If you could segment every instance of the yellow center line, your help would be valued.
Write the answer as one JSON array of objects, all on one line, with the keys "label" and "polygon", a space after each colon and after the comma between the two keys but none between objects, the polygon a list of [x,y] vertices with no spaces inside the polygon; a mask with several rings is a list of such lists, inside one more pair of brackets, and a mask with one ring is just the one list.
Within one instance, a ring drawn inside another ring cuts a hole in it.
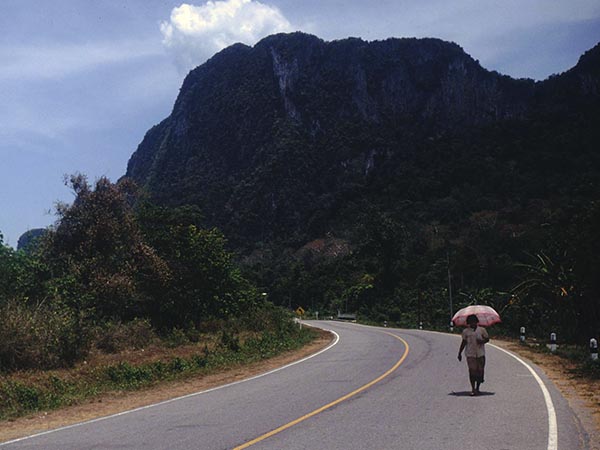
[{"label": "yellow center line", "polygon": [[305,415],[294,420],[271,431],[241,445],[232,450],[241,450],[249,447],[294,426],[322,412],[335,406],[364,391],[387,377],[395,371],[405,360],[409,352],[409,345],[403,338],[388,332],[383,332],[401,341],[405,347],[405,351],[399,360],[386,372],[377,378],[357,389],[332,402],[321,407]]}]

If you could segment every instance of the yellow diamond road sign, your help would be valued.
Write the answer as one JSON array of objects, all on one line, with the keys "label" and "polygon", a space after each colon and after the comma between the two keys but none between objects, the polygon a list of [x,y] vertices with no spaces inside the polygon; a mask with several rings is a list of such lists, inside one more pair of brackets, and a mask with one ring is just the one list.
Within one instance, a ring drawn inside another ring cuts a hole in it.
[{"label": "yellow diamond road sign", "polygon": [[301,316],[304,315],[305,311],[302,307],[298,307],[295,311],[297,314]]}]

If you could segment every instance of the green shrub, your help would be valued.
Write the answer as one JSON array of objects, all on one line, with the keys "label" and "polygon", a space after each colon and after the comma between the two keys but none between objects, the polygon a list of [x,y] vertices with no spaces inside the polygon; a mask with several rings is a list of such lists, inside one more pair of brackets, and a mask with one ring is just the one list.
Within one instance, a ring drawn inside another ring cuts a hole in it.
[{"label": "green shrub", "polygon": [[150,364],[150,369],[156,379],[161,379],[165,378],[168,373],[168,366],[162,361],[156,361],[156,362]]},{"label": "green shrub", "polygon": [[193,365],[194,363],[196,367],[201,369],[207,367],[208,363],[207,357],[199,355],[194,355],[192,358]]},{"label": "green shrub", "polygon": [[27,409],[32,410],[38,409],[40,405],[40,395],[39,391],[35,387],[18,384],[15,384],[15,388],[16,400]]},{"label": "green shrub", "polygon": [[188,335],[183,329],[175,327],[170,332],[163,341],[170,347],[175,348],[184,345],[189,344],[190,342]]},{"label": "green shrub", "polygon": [[183,372],[189,369],[189,362],[185,359],[178,357],[176,357],[170,361],[169,366],[170,371],[176,373]]},{"label": "green shrub", "polygon": [[220,342],[223,347],[227,350],[233,352],[237,352],[241,349],[239,338],[234,332],[223,330],[221,336]]},{"label": "green shrub", "polygon": [[110,381],[115,384],[122,387],[136,387],[146,382],[153,380],[154,376],[151,367],[146,365],[144,366],[134,366],[126,362],[122,362],[114,366],[110,366],[106,369],[106,373]]},{"label": "green shrub", "polygon": [[14,381],[6,381],[0,385],[0,406],[3,411],[10,410],[19,410],[19,409],[34,410],[39,409],[40,405],[40,393],[37,387],[26,385],[22,383]]}]

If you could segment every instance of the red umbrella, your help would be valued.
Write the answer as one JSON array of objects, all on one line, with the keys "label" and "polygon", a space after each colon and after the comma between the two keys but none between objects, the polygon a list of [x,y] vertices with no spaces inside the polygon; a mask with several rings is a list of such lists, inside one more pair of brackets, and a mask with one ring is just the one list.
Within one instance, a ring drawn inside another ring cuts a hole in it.
[{"label": "red umbrella", "polygon": [[499,315],[492,307],[484,305],[472,305],[461,309],[453,316],[452,321],[455,326],[467,326],[466,320],[469,315],[475,314],[479,320],[478,325],[486,327],[502,321]]}]

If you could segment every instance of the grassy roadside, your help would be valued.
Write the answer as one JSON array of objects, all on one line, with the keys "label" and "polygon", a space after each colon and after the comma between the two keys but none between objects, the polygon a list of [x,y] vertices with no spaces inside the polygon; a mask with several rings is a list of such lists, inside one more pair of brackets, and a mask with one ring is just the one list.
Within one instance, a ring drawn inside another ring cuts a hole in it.
[{"label": "grassy roadside", "polygon": [[109,394],[131,392],[157,386],[165,382],[207,376],[223,370],[240,367],[271,358],[284,352],[301,348],[317,338],[318,333],[310,328],[305,328],[276,333],[264,331],[239,335],[220,333],[203,336],[196,344],[173,347],[163,344],[155,344],[147,348],[126,351],[115,355],[93,354],[85,361],[72,368],[48,371],[31,371],[0,375],[0,420],[10,421],[28,414],[53,410],[82,403]]}]

